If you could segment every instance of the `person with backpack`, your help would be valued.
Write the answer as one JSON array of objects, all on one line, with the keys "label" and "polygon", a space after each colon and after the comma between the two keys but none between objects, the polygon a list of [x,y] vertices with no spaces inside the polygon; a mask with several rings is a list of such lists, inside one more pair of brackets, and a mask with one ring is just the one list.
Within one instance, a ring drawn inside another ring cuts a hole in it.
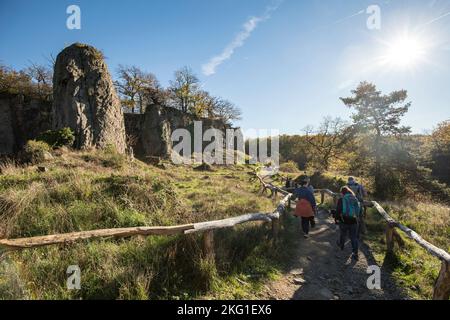
[{"label": "person with backpack", "polygon": [[360,203],[362,210],[362,212],[359,217],[358,237],[359,237],[361,233],[365,235],[365,228],[364,217],[366,212],[366,208],[364,204],[364,199],[367,195],[367,193],[364,187],[356,181],[354,177],[349,177],[348,180],[347,187],[349,187],[353,192],[357,198]]},{"label": "person with backpack", "polygon": [[360,184],[358,184],[354,177],[349,177],[348,180],[347,187],[349,187],[353,192],[360,202],[361,203],[365,202],[364,201],[364,197],[367,196],[367,193],[363,186]]},{"label": "person with backpack", "polygon": [[352,259],[356,261],[358,260],[358,219],[361,212],[361,205],[358,199],[350,187],[344,186],[341,190],[342,197],[338,201],[336,211],[337,218],[339,222],[340,232],[340,236],[337,245],[344,251],[345,242],[348,234],[351,241],[352,249]]},{"label": "person with backpack", "polygon": [[310,226],[313,227],[315,226],[315,220],[314,220],[316,208],[316,201],[314,195],[307,186],[309,182],[305,179],[301,179],[299,187],[295,189],[293,194],[295,199],[298,199],[296,204],[295,215],[301,218],[301,223],[303,232],[305,238],[308,238]]}]

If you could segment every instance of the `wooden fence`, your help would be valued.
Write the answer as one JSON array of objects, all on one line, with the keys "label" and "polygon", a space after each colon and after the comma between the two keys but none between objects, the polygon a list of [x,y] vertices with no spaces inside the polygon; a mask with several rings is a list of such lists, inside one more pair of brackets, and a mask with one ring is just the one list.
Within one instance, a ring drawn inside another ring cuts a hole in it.
[{"label": "wooden fence", "polygon": [[[280,228],[280,219],[287,208],[291,207],[292,194],[287,191],[275,186],[271,183],[266,183],[262,177],[256,175],[261,183],[263,193],[268,190],[274,198],[280,193],[283,197],[276,209],[271,213],[261,213],[247,214],[220,220],[173,226],[137,227],[94,230],[25,238],[15,239],[0,239],[0,257],[9,252],[30,248],[59,244],[66,244],[84,240],[100,238],[121,238],[135,236],[190,234],[199,232],[203,232],[203,249],[207,258],[214,259],[214,230],[233,227],[240,224],[257,221],[271,222],[273,237],[277,238]],[[442,266],[434,287],[433,299],[439,299],[448,300],[450,295],[450,255],[445,251],[432,245],[410,229],[391,218],[376,201],[366,202],[366,206],[375,207],[386,221],[386,236],[387,250],[391,253],[394,249],[394,240],[402,245],[401,237],[396,232],[397,227],[431,254],[442,261]],[[325,195],[332,196],[334,205],[336,205],[340,195],[326,189],[314,190],[321,195],[321,203],[324,203]]]},{"label": "wooden fence", "polygon": [[209,258],[214,256],[213,248],[214,238],[214,229],[230,228],[240,224],[258,221],[272,223],[272,231],[275,238],[278,236],[279,228],[279,220],[286,207],[289,203],[290,196],[286,195],[279,203],[276,209],[271,213],[261,213],[247,214],[220,220],[173,226],[138,227],[122,228],[101,229],[60,234],[33,237],[14,239],[0,239],[0,259],[5,253],[26,249],[52,245],[73,243],[78,241],[102,238],[122,238],[134,236],[167,235],[188,234],[203,232],[204,251]]},{"label": "wooden fence", "polygon": [[[450,254],[444,250],[435,246],[422,238],[419,234],[395,220],[384,210],[380,204],[375,201],[365,201],[365,206],[375,208],[378,213],[383,217],[386,222],[386,237],[387,253],[393,253],[395,242],[401,247],[404,247],[404,242],[398,233],[397,229],[401,230],[407,237],[413,240],[429,253],[441,261],[441,268],[438,277],[435,282],[433,293],[433,299],[438,300],[448,300],[450,297]],[[323,205],[325,195],[330,196],[333,200],[335,208],[341,195],[333,192],[327,189],[318,189],[314,191],[321,194],[321,202]],[[288,194],[288,191],[282,189],[271,184],[265,183],[262,178],[259,178],[263,186],[266,190],[270,190],[272,196],[276,196],[277,193]]]}]

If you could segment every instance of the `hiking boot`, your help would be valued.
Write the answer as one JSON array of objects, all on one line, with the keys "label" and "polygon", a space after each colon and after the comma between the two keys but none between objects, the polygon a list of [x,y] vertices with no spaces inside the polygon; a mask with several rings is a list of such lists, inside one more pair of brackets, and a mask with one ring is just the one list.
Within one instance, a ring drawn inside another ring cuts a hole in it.
[{"label": "hiking boot", "polygon": [[309,236],[308,234],[304,234],[303,236],[306,240],[307,238],[308,240]]}]

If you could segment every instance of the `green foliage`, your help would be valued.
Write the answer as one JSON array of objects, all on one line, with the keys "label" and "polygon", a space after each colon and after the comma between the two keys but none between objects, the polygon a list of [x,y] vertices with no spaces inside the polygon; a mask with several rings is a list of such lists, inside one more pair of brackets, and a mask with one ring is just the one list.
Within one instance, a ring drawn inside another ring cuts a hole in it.
[{"label": "green foliage", "polygon": [[409,132],[410,128],[400,126],[401,119],[409,109],[411,103],[405,103],[407,96],[407,90],[395,91],[387,95],[383,95],[377,89],[374,84],[366,82],[361,82],[357,88],[352,91],[353,96],[348,98],[340,98],[347,107],[352,108],[357,112],[351,116],[354,122],[360,129],[365,131],[374,132],[379,136],[389,134],[404,134]]},{"label": "green foliage", "polygon": [[[386,254],[385,232],[386,222],[374,209],[369,209],[366,219],[367,231],[364,242],[368,243],[379,265],[383,265],[391,274],[398,286],[405,289],[408,296],[415,299],[431,299],[434,283],[441,265],[440,261],[432,256],[425,250],[413,241],[407,238],[399,231],[406,244],[404,248],[395,247],[395,252],[394,256]],[[450,227],[450,207],[429,203],[409,201],[380,203],[392,217],[417,232],[428,241],[448,252],[450,248],[448,239]]]},{"label": "green foliage", "polygon": [[282,172],[289,173],[295,173],[299,172],[299,170],[298,166],[295,162],[290,160],[290,161],[282,163],[280,166],[279,170]]},{"label": "green foliage", "polygon": [[434,131],[431,136],[431,145],[432,143],[431,158],[432,163],[431,166],[433,175],[443,182],[450,184],[450,124],[450,120],[447,120],[438,125],[438,126]]},{"label": "green foliage", "polygon": [[402,117],[405,115],[411,105],[410,101],[406,104],[407,94],[406,90],[395,91],[387,95],[383,95],[377,89],[375,85],[367,82],[362,82],[356,89],[352,91],[353,97],[340,98],[346,106],[356,111],[352,116],[355,127],[359,129],[361,133],[368,135],[372,140],[370,144],[374,167],[373,171],[375,188],[376,193],[380,197],[385,194],[383,190],[385,186],[382,180],[383,178],[382,164],[384,155],[383,148],[391,141],[393,136],[401,136],[410,132],[410,127],[405,127],[400,125]]},{"label": "green foliage", "polygon": [[72,147],[75,140],[75,138],[73,130],[67,127],[57,130],[49,130],[39,135],[36,140],[45,142],[46,143],[53,148],[56,148],[64,146],[68,147]]},{"label": "green foliage", "polygon": [[25,162],[33,164],[38,164],[45,161],[47,156],[50,154],[50,150],[51,150],[50,146],[46,143],[42,141],[41,141],[32,140],[28,141],[24,148],[22,152],[22,160]]}]

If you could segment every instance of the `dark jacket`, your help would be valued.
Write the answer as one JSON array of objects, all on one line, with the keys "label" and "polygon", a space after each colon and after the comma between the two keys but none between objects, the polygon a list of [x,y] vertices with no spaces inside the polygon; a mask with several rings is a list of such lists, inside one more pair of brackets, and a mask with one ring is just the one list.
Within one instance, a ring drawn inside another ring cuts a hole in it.
[{"label": "dark jacket", "polygon": [[316,207],[316,201],[314,195],[308,187],[302,186],[300,187],[295,189],[293,193],[296,199],[304,199],[308,200],[311,204],[312,208],[315,209]]},{"label": "dark jacket", "polygon": [[336,219],[340,222],[344,223],[345,224],[351,224],[349,225],[357,224],[357,219],[353,217],[347,217],[343,216],[343,206],[342,199],[341,197],[338,201],[336,211]]}]

